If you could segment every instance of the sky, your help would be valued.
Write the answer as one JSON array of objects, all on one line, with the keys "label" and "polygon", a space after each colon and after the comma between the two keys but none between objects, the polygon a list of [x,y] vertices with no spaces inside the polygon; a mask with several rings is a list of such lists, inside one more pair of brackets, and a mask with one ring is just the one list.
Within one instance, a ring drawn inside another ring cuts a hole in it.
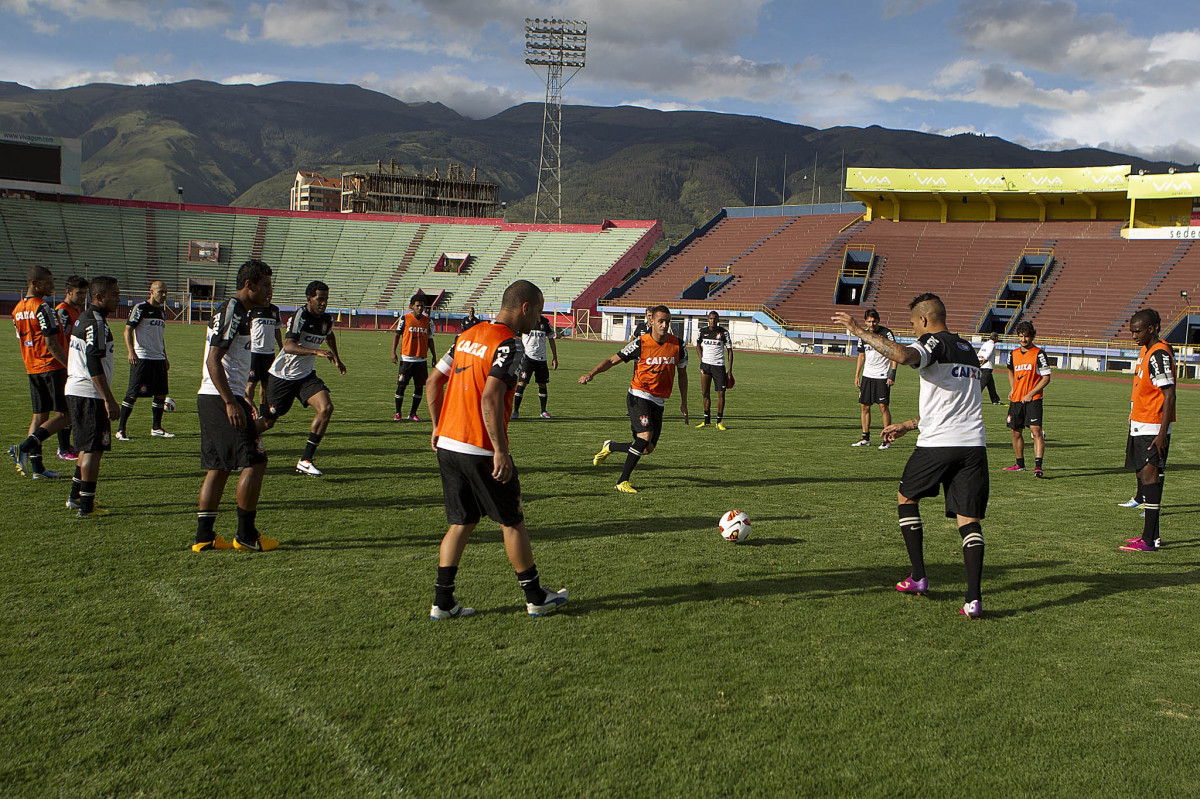
[{"label": "sky", "polygon": [[587,66],[565,84],[564,104],[707,110],[760,116],[817,127],[874,125],[939,133],[980,132],[1046,150],[1093,146],[1186,164],[1200,162],[1200,15],[1195,0],[1094,0],[860,0],[856,2],[749,0],[293,0],[281,2],[230,0],[0,0],[0,23],[7,32],[0,58],[0,79],[38,88],[62,88],[91,82],[156,83],[203,79],[232,84],[301,81],[356,84],[409,102],[438,101],[471,118],[485,118],[518,103],[545,99],[544,74],[524,64],[524,26],[526,17],[555,17],[588,22]]}]

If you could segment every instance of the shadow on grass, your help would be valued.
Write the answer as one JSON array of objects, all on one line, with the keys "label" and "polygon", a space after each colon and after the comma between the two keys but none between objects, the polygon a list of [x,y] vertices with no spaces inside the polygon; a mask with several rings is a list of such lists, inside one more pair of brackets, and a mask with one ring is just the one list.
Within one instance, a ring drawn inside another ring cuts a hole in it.
[{"label": "shadow on grass", "polygon": [[[1149,563],[1152,559],[1164,566],[1189,567],[1187,571],[1169,572],[1128,571],[1087,574],[1059,574],[1027,581],[1010,582],[994,589],[993,593],[1001,594],[1016,591],[1026,591],[1049,587],[1078,585],[1079,589],[1067,596],[1039,601],[1023,607],[987,612],[987,616],[1003,618],[1081,604],[1117,595],[1169,587],[1184,587],[1200,585],[1200,563],[1163,563],[1152,553],[1128,553],[1130,561]],[[1183,544],[1169,544],[1163,549],[1171,549],[1196,546],[1198,542],[1193,540]],[[989,592],[985,583],[985,594]]]},{"label": "shadow on grass", "polygon": [[[899,563],[894,566],[818,570],[774,577],[722,583],[698,582],[691,584],[652,586],[634,591],[593,598],[581,598],[567,606],[566,613],[626,609],[752,597],[801,596],[807,599],[833,598],[866,594],[895,593],[894,584],[906,574],[905,565]],[[944,590],[929,592],[934,601],[961,595],[964,581],[961,564],[957,569],[947,563],[929,567],[929,577],[932,584],[947,586]],[[1055,560],[991,567],[985,572],[984,595],[996,577],[1021,570],[1053,568],[1064,564]],[[1200,572],[1196,572],[1195,581],[1200,583]],[[1024,610],[1004,612],[1010,615]]]}]

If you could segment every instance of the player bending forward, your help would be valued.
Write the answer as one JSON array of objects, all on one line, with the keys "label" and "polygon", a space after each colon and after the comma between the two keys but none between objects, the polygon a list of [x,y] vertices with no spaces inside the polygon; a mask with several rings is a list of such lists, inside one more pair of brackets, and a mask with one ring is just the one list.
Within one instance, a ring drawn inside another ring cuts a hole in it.
[{"label": "player bending forward", "polygon": [[946,309],[938,296],[927,292],[914,298],[910,306],[912,326],[920,338],[907,347],[862,328],[849,314],[840,311],[831,318],[895,363],[917,367],[920,379],[919,417],[885,427],[881,434],[887,443],[913,430],[921,431],[904,471],[897,496],[900,528],[911,561],[912,573],[895,587],[903,593],[923,594],[929,591],[923,553],[923,529],[918,507],[920,499],[936,496],[944,485],[946,517],[957,519],[967,577],[966,601],[959,613],[975,620],[983,614],[980,589],[985,545],[980,525],[986,510],[989,487],[985,432],[982,415],[980,366],[971,344],[946,329]]},{"label": "player bending forward", "polygon": [[521,336],[532,329],[541,315],[544,299],[540,290],[531,282],[520,279],[507,288],[494,322],[481,322],[460,334],[428,380],[427,404],[433,421],[431,445],[437,455],[449,528],[441,543],[434,599],[429,618],[442,620],[473,615],[475,609],[462,606],[454,597],[456,573],[469,536],[484,513],[501,525],[505,550],[526,598],[526,608],[529,616],[544,616],[567,602],[568,590],[551,591],[542,587],[524,521],[518,472],[509,450],[507,427],[517,375],[522,355]]}]

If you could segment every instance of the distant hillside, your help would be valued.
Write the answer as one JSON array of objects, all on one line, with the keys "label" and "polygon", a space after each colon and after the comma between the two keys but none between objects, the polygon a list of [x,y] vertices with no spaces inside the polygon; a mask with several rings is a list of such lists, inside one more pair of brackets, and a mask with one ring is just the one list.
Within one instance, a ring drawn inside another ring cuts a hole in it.
[{"label": "distant hillside", "polygon": [[[393,159],[406,171],[427,173],[456,162],[501,185],[510,221],[531,220],[542,123],[541,105],[524,103],[485,120],[470,120],[437,103],[410,104],[356,86],[297,83],[232,86],[192,80],[184,83],[133,87],[101,83],[50,92],[0,82],[0,130],[82,138],[84,159],[83,191],[100,196],[173,201],[177,184],[188,202],[286,208],[288,188],[297,169],[316,170],[334,178],[347,168],[370,168]],[[817,129],[760,118],[703,112],[663,112],[631,107],[608,108],[569,106],[564,108],[564,222],[595,222],[605,217],[662,218],[673,237],[708,219],[722,206],[780,203],[786,157],[787,201],[837,200],[845,166],[931,167],[1040,167],[1133,164],[1135,168],[1162,172],[1168,165],[1101,150],[1033,151],[1000,139],[966,134],[952,137],[875,127]]]}]

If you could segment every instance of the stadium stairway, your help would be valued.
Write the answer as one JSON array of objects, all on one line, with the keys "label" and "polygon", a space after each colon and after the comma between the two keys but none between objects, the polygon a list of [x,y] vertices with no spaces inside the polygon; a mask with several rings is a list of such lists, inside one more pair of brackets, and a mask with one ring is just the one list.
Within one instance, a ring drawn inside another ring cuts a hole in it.
[{"label": "stadium stairway", "polygon": [[[1146,283],[1130,300],[1122,312],[1111,322],[1105,332],[1105,338],[1119,336],[1127,327],[1128,322],[1134,313],[1144,307],[1152,307],[1149,303],[1149,298],[1156,292],[1173,270],[1188,254],[1192,246],[1192,241],[1180,241]],[[1160,311],[1165,324],[1169,318]]]}]

